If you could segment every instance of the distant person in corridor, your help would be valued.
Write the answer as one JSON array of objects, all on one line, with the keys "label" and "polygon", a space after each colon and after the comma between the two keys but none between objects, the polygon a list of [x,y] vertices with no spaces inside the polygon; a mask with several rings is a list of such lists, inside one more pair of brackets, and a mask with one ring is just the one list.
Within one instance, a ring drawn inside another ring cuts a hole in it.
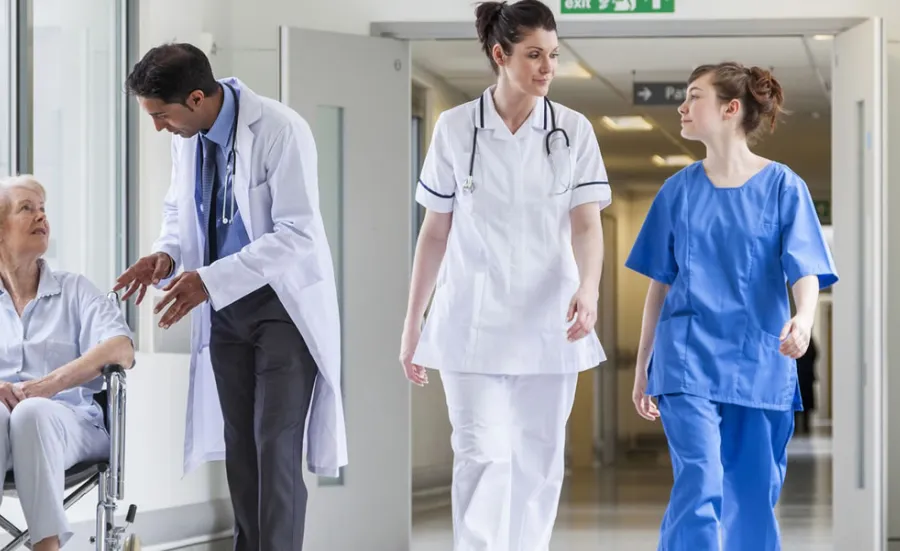
[{"label": "distant person in corridor", "polygon": [[[805,182],[785,165],[753,154],[748,144],[764,126],[773,131],[784,100],[781,86],[767,70],[731,63],[697,67],[689,79],[688,96],[679,109],[683,138],[703,142],[707,157],[666,180],[653,203],[625,265],[651,279],[645,306],[632,398],[639,414],[649,420],[661,418],[672,458],[675,482],[661,528],[659,551],[780,551],[780,530],[774,512],[787,466],[786,447],[794,429],[794,410],[801,408],[795,360],[807,350],[820,289],[837,283],[836,269]],[[786,282],[791,288],[798,313],[791,318]]]},{"label": "distant person in corridor", "polygon": [[797,433],[807,435],[811,434],[811,430],[812,412],[816,409],[815,392],[815,383],[817,379],[815,366],[818,358],[818,349],[814,340],[810,338],[809,346],[806,351],[801,357],[797,359],[797,367],[799,386],[802,402],[803,409],[797,412],[796,417],[797,425]]}]

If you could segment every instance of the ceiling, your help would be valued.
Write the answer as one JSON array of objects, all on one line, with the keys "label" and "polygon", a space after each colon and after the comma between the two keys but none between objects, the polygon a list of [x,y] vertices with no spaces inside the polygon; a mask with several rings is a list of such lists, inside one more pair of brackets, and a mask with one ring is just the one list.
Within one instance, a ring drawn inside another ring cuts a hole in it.
[{"label": "ceiling", "polygon": [[[749,38],[699,38],[583,39],[561,40],[559,72],[549,95],[552,99],[584,113],[594,124],[612,183],[634,190],[643,189],[653,190],[678,168],[656,167],[651,161],[653,154],[662,156],[688,154],[700,159],[705,154],[702,144],[681,139],[679,117],[674,106],[636,108],[632,102],[634,82],[674,81],[683,82],[696,65],[728,60],[770,68],[785,90],[787,116],[782,118],[775,134],[765,136],[754,148],[760,154],[787,164],[806,180],[814,196],[830,197],[831,150],[830,101],[826,88],[830,83],[832,46],[830,40],[798,37]],[[414,65],[470,98],[479,96],[495,79],[477,41],[468,40],[414,41],[413,57]],[[600,121],[603,116],[638,115],[643,115],[655,125],[650,132],[616,132],[608,130]]]}]

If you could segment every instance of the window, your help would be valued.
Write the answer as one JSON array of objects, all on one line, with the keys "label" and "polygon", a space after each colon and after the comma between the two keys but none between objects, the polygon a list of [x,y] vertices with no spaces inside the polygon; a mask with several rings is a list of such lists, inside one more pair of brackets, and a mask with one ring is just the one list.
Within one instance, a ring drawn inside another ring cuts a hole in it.
[{"label": "window", "polygon": [[47,189],[47,208],[51,229],[50,247],[45,257],[54,268],[84,274],[101,289],[111,289],[116,276],[125,267],[122,199],[126,181],[124,169],[125,139],[123,128],[125,99],[123,90],[124,70],[122,47],[124,0],[18,0],[18,8],[30,16],[18,18],[32,23],[17,39],[19,74],[28,76],[19,82],[18,91],[29,111],[16,138],[23,162],[17,172],[32,172]]},{"label": "window", "polygon": [[12,151],[12,96],[11,92],[13,84],[11,70],[12,66],[11,59],[13,53],[12,16],[12,2],[2,2],[0,6],[0,178],[12,174],[12,165],[11,161]]},{"label": "window", "polygon": [[[320,206],[327,239],[332,252],[339,310],[343,313],[344,293],[343,251],[344,247],[343,237],[344,131],[344,113],[342,107],[328,106],[318,106],[314,123],[318,158],[318,167]],[[345,468],[341,467],[338,478],[319,477],[319,486],[339,486],[344,484]],[[342,347],[346,341],[341,334]],[[342,349],[341,358],[345,357]]]}]

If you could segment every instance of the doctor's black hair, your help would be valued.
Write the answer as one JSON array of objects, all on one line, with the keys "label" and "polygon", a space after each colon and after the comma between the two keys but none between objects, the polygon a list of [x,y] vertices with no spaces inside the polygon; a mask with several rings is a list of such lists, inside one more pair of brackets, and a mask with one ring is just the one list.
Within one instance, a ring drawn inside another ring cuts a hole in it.
[{"label": "doctor's black hair", "polygon": [[214,95],[219,88],[207,56],[198,48],[188,43],[175,43],[154,47],[135,65],[126,80],[126,88],[133,95],[144,98],[160,100],[168,104],[175,103],[184,104],[192,92],[199,90],[208,96]]},{"label": "doctor's black hair", "polygon": [[480,3],[476,9],[476,27],[479,39],[495,73],[499,72],[498,67],[492,56],[492,51],[495,44],[499,44],[506,55],[511,55],[513,46],[522,41],[525,35],[535,30],[540,29],[553,32],[557,30],[555,18],[550,8],[539,0],[520,0],[511,4],[504,1],[492,1]]}]

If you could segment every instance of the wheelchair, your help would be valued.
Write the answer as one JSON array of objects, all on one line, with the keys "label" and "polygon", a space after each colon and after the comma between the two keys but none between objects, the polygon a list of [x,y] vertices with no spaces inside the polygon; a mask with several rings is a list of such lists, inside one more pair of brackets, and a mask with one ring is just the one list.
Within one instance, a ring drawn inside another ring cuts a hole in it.
[{"label": "wheelchair", "polygon": [[[65,472],[65,491],[64,506],[66,510],[94,489],[98,488],[98,497],[95,535],[89,539],[97,551],[140,551],[141,545],[139,538],[133,534],[124,537],[128,526],[133,523],[137,510],[135,505],[130,505],[125,520],[125,526],[116,526],[115,514],[120,500],[124,499],[125,419],[126,393],[125,370],[121,365],[106,365],[102,371],[106,387],[93,397],[104,413],[104,420],[110,436],[110,454],[108,460],[78,463]],[[20,529],[0,514],[0,527],[13,537],[13,541],[3,547],[1,551],[11,551],[21,546],[28,540],[29,532]],[[14,471],[10,470],[6,475],[3,486],[4,494],[15,495]],[[117,293],[109,293],[107,297],[118,306],[119,300]]]}]

